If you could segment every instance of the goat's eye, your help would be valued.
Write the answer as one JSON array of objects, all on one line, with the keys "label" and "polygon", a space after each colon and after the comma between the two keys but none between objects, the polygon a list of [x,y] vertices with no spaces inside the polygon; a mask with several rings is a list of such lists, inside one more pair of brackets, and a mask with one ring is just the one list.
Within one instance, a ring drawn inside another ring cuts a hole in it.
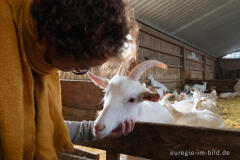
[{"label": "goat's eye", "polygon": [[133,103],[135,102],[135,98],[130,98],[128,101],[128,102]]}]

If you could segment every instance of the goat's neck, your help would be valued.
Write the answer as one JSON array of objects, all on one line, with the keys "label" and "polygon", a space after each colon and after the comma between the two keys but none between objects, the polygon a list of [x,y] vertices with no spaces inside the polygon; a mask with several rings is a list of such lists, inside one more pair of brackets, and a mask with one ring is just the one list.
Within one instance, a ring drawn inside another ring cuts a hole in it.
[{"label": "goat's neck", "polygon": [[198,111],[198,106],[201,102],[202,101],[199,100],[195,101],[193,106],[192,111]]},{"label": "goat's neck", "polygon": [[178,111],[170,104],[163,104],[164,107],[168,110],[175,120],[179,119],[179,118],[184,114]]}]

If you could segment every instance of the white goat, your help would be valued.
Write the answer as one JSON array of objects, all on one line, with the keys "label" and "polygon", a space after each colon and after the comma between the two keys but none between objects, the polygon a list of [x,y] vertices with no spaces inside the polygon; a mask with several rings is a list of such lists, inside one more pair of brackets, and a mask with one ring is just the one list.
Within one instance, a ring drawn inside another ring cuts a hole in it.
[{"label": "white goat", "polygon": [[236,92],[240,91],[240,79],[238,79],[238,81],[234,86],[234,88],[233,88],[235,92]]},{"label": "white goat", "polygon": [[203,82],[203,85],[197,84],[195,84],[190,88],[199,89],[200,92],[203,93],[205,92],[207,84],[207,82]]},{"label": "white goat", "polygon": [[178,97],[178,101],[186,100],[191,99],[191,96],[186,93],[180,93]]},{"label": "white goat", "polygon": [[238,94],[238,92],[224,92],[226,93],[221,93],[219,94],[219,98],[227,99],[231,99],[236,97]]},{"label": "white goat", "polygon": [[204,96],[208,98],[215,99],[215,100],[218,99],[217,93],[215,89],[211,89],[211,92],[209,93],[205,93]]},{"label": "white goat", "polygon": [[117,128],[119,124],[123,121],[133,118],[137,121],[147,122],[164,123],[175,123],[173,115],[163,106],[158,102],[159,98],[159,95],[152,92],[138,81],[145,70],[151,67],[156,66],[167,69],[166,65],[158,61],[154,60],[149,60],[139,64],[133,68],[128,76],[123,76],[124,70],[122,66],[119,69],[116,75],[110,80],[96,76],[88,72],[88,75],[94,83],[105,91],[103,109],[95,121],[94,127],[94,131],[97,138],[103,138],[109,135],[113,130]]},{"label": "white goat", "polygon": [[225,126],[225,124],[222,118],[218,115],[208,110],[198,110],[197,107],[201,101],[199,98],[194,99],[193,111],[191,112],[179,112],[172,106],[173,105],[166,100],[171,96],[173,96],[173,94],[166,94],[160,103],[171,113],[175,120],[175,124],[192,126],[196,126],[212,128],[224,128]]},{"label": "white goat", "polygon": [[[97,138],[103,138],[109,135],[111,131],[117,128],[120,122],[133,118],[137,121],[147,122],[164,123],[173,123],[174,120],[171,114],[162,106],[157,102],[159,99],[159,95],[153,93],[147,88],[138,81],[140,77],[144,71],[151,67],[156,66],[167,69],[166,65],[158,61],[154,60],[149,60],[137,65],[130,73],[127,77],[122,75],[124,71],[122,67],[120,67],[117,74],[110,80],[105,79],[94,75],[90,73],[87,74],[95,84],[101,88],[105,88],[104,90],[105,92],[103,109],[95,121],[94,127],[95,133]],[[145,158],[138,158],[121,154],[121,159],[134,160],[139,159],[143,160]]]},{"label": "white goat", "polygon": [[158,103],[159,95],[151,92],[149,89],[140,84],[139,79],[145,70],[151,67],[156,66],[166,69],[167,67],[166,65],[158,61],[154,60],[147,60],[133,68],[128,76],[123,76],[123,67],[120,67],[117,74],[110,80],[104,78],[98,77],[90,73],[88,73],[89,76],[94,83],[101,88],[105,88],[104,105],[102,113],[98,116],[96,120],[94,125],[95,133],[98,138],[102,138],[110,134],[112,130],[116,129],[120,122],[133,118],[137,121],[148,122],[167,123],[171,123],[174,121],[172,115],[162,106]]},{"label": "white goat", "polygon": [[214,113],[218,113],[219,111],[219,110],[216,99],[212,99],[208,98],[210,99],[205,99],[205,101],[203,101],[199,104],[197,109],[199,110],[203,110],[206,109],[213,112]]},{"label": "white goat", "polygon": [[184,85],[184,91],[185,93],[189,93],[191,88],[191,86],[189,85]]},{"label": "white goat", "polygon": [[206,93],[201,96],[201,99],[203,99],[206,101],[201,102],[198,107],[199,110],[203,110],[206,109],[215,113],[218,113],[219,112],[219,108],[217,104],[217,100],[218,98],[217,93],[215,89],[211,89],[213,90],[209,93]]},{"label": "white goat", "polygon": [[179,99],[179,95],[177,90],[175,90],[173,91],[174,99],[177,100]]},{"label": "white goat", "polygon": [[[180,97],[180,101],[174,101],[176,102],[172,104],[175,109],[180,112],[192,112],[194,108],[193,107],[194,103],[194,99],[198,98],[202,100],[197,107],[198,110],[202,110],[206,109],[215,113],[218,113],[219,109],[218,108],[216,99],[218,99],[214,96],[216,95],[216,91],[213,91],[209,94],[202,94],[198,89],[194,89],[194,91],[192,91],[193,96],[192,97],[183,93],[181,93],[179,97]],[[183,97],[185,98],[182,98]]]},{"label": "white goat", "polygon": [[148,76],[148,78],[151,82],[151,84],[154,88],[161,89],[165,92],[169,92],[169,90],[166,86],[159,82],[155,80],[151,74]]}]

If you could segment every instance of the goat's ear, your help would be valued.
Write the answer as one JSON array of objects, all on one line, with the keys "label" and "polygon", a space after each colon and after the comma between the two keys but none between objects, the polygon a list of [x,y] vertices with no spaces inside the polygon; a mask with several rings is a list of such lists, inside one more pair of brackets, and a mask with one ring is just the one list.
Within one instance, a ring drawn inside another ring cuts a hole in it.
[{"label": "goat's ear", "polygon": [[159,94],[158,93],[144,92],[140,94],[139,99],[141,101],[147,100],[148,101],[157,102],[160,98]]},{"label": "goat's ear", "polygon": [[107,87],[109,80],[105,78],[99,77],[89,72],[87,73],[89,77],[93,82],[95,85],[102,89],[105,89]]}]

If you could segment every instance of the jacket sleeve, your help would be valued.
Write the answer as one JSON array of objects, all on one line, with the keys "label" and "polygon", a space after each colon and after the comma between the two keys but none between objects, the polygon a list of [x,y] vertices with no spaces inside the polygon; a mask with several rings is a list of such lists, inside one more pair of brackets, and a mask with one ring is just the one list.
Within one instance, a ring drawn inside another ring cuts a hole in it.
[{"label": "jacket sleeve", "polygon": [[80,122],[74,121],[65,121],[66,124],[69,132],[70,137],[72,141],[72,143],[77,144],[81,142],[87,141],[91,141],[96,140],[96,137],[93,131],[94,121],[84,121]]}]

